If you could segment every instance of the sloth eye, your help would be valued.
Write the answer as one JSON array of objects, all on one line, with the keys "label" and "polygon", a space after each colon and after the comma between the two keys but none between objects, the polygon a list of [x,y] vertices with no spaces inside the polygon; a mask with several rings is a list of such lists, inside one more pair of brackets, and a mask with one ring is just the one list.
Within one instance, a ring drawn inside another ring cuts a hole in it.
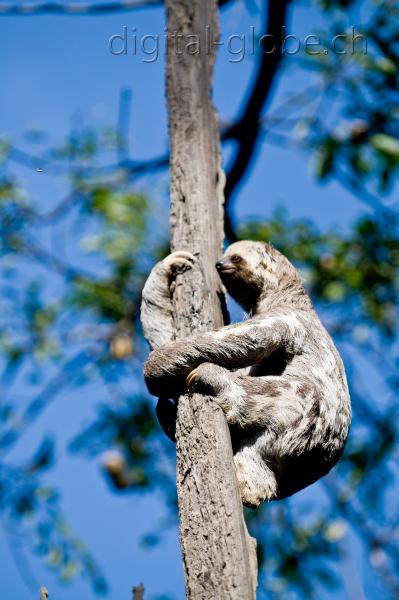
[{"label": "sloth eye", "polygon": [[237,263],[241,262],[241,258],[240,256],[235,254],[236,255],[232,255],[230,260],[232,261],[230,262]]}]

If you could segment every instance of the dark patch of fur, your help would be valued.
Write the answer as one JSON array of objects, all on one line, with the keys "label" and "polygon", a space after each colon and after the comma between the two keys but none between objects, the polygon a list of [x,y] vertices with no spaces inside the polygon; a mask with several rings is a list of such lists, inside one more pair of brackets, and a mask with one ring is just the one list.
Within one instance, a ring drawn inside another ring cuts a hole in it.
[{"label": "dark patch of fur", "polygon": [[243,264],[235,266],[235,272],[231,273],[221,273],[220,275],[228,293],[248,312],[256,305],[262,287],[263,281],[260,277],[254,277],[250,270]]},{"label": "dark patch of fur", "polygon": [[340,456],[339,452],[332,460],[323,447],[317,446],[299,455],[292,455],[284,457],[279,466],[280,477],[279,478],[278,499],[283,499],[308,486],[327,474],[336,463]]},{"label": "dark patch of fur", "polygon": [[322,396],[318,394],[316,398],[315,396],[315,400],[307,414],[307,417],[312,421],[316,422],[320,415],[320,404],[322,400]]},{"label": "dark patch of fur", "polygon": [[268,376],[278,376],[283,374],[287,366],[292,360],[293,356],[284,349],[280,349],[275,351],[262,361],[258,363],[251,368],[250,375],[255,377]]},{"label": "dark patch of fur", "polygon": [[225,294],[220,291],[217,291],[217,296],[219,300],[223,318],[223,322],[225,326],[229,325],[231,321],[229,312],[227,306],[226,298]]},{"label": "dark patch of fur", "polygon": [[297,388],[297,394],[303,399],[304,399],[308,396],[309,396],[313,389],[313,388],[310,384],[306,383],[301,383]]}]

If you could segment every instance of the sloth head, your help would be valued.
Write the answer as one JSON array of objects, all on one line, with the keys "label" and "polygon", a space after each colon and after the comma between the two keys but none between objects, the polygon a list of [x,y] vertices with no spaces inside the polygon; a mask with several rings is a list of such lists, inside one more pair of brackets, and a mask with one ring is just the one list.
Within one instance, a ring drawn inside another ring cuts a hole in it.
[{"label": "sloth head", "polygon": [[299,274],[287,258],[268,243],[249,241],[239,241],[229,246],[224,255],[216,264],[216,268],[229,294],[247,311],[254,309],[260,301],[275,291],[280,291],[283,299],[283,294],[290,295],[290,290],[305,293]]}]

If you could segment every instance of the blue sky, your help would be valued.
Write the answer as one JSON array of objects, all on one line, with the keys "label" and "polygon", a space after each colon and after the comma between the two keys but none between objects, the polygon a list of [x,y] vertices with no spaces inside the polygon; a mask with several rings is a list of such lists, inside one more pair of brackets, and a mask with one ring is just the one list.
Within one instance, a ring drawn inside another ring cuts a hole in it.
[{"label": "blue sky", "polygon": [[[164,17],[161,8],[99,17],[0,17],[0,67],[2,87],[0,95],[0,135],[8,135],[15,144],[35,152],[36,148],[23,142],[26,128],[37,127],[47,132],[52,142],[60,142],[70,131],[71,123],[79,115],[96,125],[112,124],[116,122],[120,90],[127,87],[132,89],[133,95],[130,147],[134,158],[150,158],[165,152],[167,137],[162,58],[150,65],[137,56],[113,56],[107,45],[111,35],[121,33],[124,26],[137,28],[139,34],[163,33]],[[140,536],[156,527],[159,518],[166,514],[161,499],[154,496],[116,496],[109,491],[100,473],[99,465],[66,453],[66,445],[76,431],[76,412],[82,423],[91,419],[99,398],[66,391],[60,394],[26,438],[19,454],[29,453],[44,433],[57,431],[59,464],[49,477],[50,482],[61,487],[64,508],[74,528],[93,550],[96,557],[105,568],[111,587],[111,600],[129,598],[131,584],[145,581],[149,600],[165,594],[175,598],[183,598],[183,584],[176,530],[172,528],[161,547],[144,551],[139,545]],[[236,206],[237,219],[241,219],[253,214],[268,215],[276,205],[285,204],[293,216],[311,216],[322,228],[335,224],[344,228],[365,208],[334,182],[320,188],[315,182],[308,156],[264,144],[250,178],[241,191]],[[242,100],[242,94],[251,76],[251,62],[249,58],[238,64],[229,63],[227,52],[222,51],[217,62],[215,85],[215,101],[223,119],[231,119]],[[41,207],[50,207],[64,193],[65,183],[52,176],[18,167],[18,172],[35,200]],[[9,550],[6,538],[0,529],[1,585],[2,597],[8,600],[24,600],[29,597]],[[88,600],[94,596],[86,582],[78,581],[72,589],[61,587],[39,561],[27,557],[38,580],[48,586],[55,600],[68,600],[72,597]],[[223,11],[222,34],[249,31],[251,24],[259,28],[258,14],[249,14],[240,1],[235,8]],[[299,35],[313,33],[320,25],[315,12],[310,9],[302,8],[295,13],[292,28]],[[277,87],[275,105],[283,98],[286,90],[303,85],[302,78],[292,71]],[[149,186],[149,194],[162,193],[162,187],[153,189]]]}]

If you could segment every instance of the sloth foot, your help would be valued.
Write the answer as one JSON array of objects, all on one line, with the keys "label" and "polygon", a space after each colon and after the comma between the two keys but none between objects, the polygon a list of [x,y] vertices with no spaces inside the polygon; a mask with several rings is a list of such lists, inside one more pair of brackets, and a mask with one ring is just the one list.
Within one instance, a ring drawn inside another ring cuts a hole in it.
[{"label": "sloth foot", "polygon": [[244,458],[242,461],[235,457],[234,462],[235,462],[237,478],[242,501],[245,506],[252,508],[257,508],[262,502],[276,499],[277,495],[277,482],[274,474],[271,470],[265,473],[263,469],[260,475],[255,477],[250,465],[246,465]]},{"label": "sloth foot", "polygon": [[230,373],[227,369],[211,363],[203,363],[189,373],[186,379],[186,383],[188,391],[194,391],[194,390],[214,395],[219,394],[228,386],[230,379]]}]

